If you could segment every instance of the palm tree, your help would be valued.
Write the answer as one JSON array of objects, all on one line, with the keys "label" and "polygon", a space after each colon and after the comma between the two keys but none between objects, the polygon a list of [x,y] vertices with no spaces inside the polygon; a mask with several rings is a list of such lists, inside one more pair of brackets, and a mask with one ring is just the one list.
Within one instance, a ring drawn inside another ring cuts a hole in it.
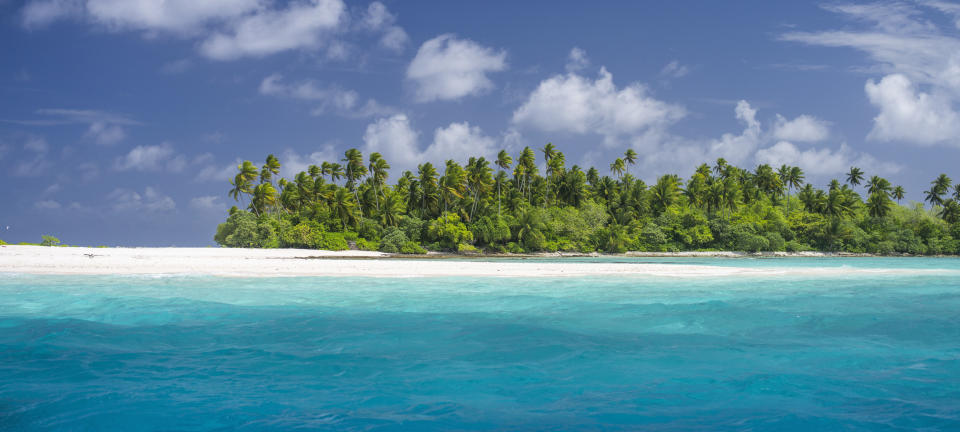
[{"label": "palm tree", "polygon": [[251,183],[244,177],[242,173],[238,173],[235,177],[230,183],[233,187],[229,192],[229,195],[236,201],[240,201],[244,194],[248,194],[252,193]]},{"label": "palm tree", "polygon": [[905,194],[905,191],[903,187],[898,185],[893,189],[892,193],[892,197],[896,199],[898,204],[900,203],[900,202],[903,198]]},{"label": "palm tree", "polygon": [[278,175],[281,165],[278,159],[272,154],[267,156],[265,163],[262,168],[260,175],[261,182],[272,183],[272,179],[274,175]]},{"label": "palm tree", "polygon": [[486,193],[487,189],[493,181],[491,175],[492,171],[489,166],[489,162],[485,158],[481,157],[470,162],[467,167],[467,185],[473,192],[474,197],[469,219],[473,221],[476,210],[481,197],[480,193]]},{"label": "palm tree", "polygon": [[346,231],[346,224],[355,220],[353,209],[355,205],[348,190],[344,188],[337,188],[336,190],[330,199],[330,206],[333,216],[337,218],[341,221],[341,226],[343,231]]},{"label": "palm tree", "polygon": [[890,182],[885,179],[875,175],[869,179],[866,186],[869,194],[872,195],[877,193],[881,193],[885,195],[889,195],[891,188]]},{"label": "palm tree", "polygon": [[250,207],[254,212],[258,216],[265,213],[268,208],[276,205],[276,197],[277,193],[275,187],[270,183],[261,183],[254,187]]},{"label": "palm tree", "polygon": [[345,162],[345,173],[347,181],[347,188],[353,192],[355,200],[357,204],[361,219],[363,216],[363,209],[359,199],[357,184],[367,173],[366,167],[364,166],[362,153],[354,147],[345,152],[343,162]]},{"label": "palm tree", "polygon": [[375,197],[375,201],[378,211],[380,210],[379,202],[380,188],[387,179],[390,166],[382,157],[380,153],[375,152],[370,154],[368,167],[374,187]]},{"label": "palm tree", "polygon": [[610,171],[615,174],[618,178],[622,178],[625,168],[625,164],[623,159],[618,158],[613,161],[610,165]]},{"label": "palm tree", "polygon": [[847,175],[847,181],[851,186],[855,186],[860,185],[862,180],[864,179],[864,175],[863,171],[856,167],[851,167]]},{"label": "palm tree", "polygon": [[891,203],[886,192],[877,190],[871,194],[867,201],[868,214],[872,217],[881,218],[885,217],[889,212]]},{"label": "palm tree", "polygon": [[944,202],[939,214],[942,219],[946,222],[950,224],[955,224],[960,222],[960,205],[955,199],[949,199]]},{"label": "palm tree", "polygon": [[497,159],[495,163],[500,169],[497,178],[497,188],[498,210],[497,214],[499,219],[501,212],[501,187],[502,183],[500,174],[504,174],[504,170],[509,170],[510,167],[513,161],[509,154],[504,150],[500,150],[498,154]]},{"label": "palm tree", "polygon": [[950,188],[952,181],[946,174],[940,174],[931,184],[931,188],[927,191],[925,191],[925,200],[931,203],[931,205],[943,205],[944,201],[943,196],[947,194]]},{"label": "palm tree", "polygon": [[422,219],[427,206],[428,201],[433,202],[437,199],[437,173],[431,162],[426,162],[418,167],[419,181],[421,189],[421,217]]},{"label": "palm tree", "polygon": [[329,174],[332,182],[336,183],[335,182],[344,176],[344,169],[342,165],[338,163],[330,163],[328,175]]}]

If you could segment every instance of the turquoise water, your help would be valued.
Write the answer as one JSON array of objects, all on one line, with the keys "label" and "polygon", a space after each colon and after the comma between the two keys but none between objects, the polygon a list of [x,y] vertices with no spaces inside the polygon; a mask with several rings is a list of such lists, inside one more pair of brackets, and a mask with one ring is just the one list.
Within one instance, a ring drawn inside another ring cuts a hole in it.
[{"label": "turquoise water", "polygon": [[[783,259],[765,260],[632,258],[628,261],[770,268],[836,268],[831,276],[694,278],[631,277],[533,278],[270,278],[43,276],[0,274],[0,430],[777,430],[960,430],[960,259]],[[897,269],[889,274],[847,274],[845,269]]]}]

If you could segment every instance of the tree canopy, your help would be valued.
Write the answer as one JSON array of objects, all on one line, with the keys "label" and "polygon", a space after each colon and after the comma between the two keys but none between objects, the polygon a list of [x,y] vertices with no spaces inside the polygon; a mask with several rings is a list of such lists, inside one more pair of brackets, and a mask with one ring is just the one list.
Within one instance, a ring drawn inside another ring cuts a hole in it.
[{"label": "tree canopy", "polygon": [[509,252],[566,251],[593,252],[711,250],[762,251],[838,251],[875,253],[956,254],[960,246],[960,190],[945,173],[938,176],[925,194],[929,209],[919,203],[901,206],[905,191],[884,178],[851,166],[843,181],[834,178],[823,190],[808,183],[801,167],[760,165],[749,169],[732,165],[722,158],[699,166],[688,177],[660,172],[650,186],[631,172],[639,155],[631,148],[608,164],[612,176],[601,175],[597,169],[568,166],[563,152],[550,142],[538,151],[528,147],[514,155],[501,150],[495,158],[471,157],[465,161],[449,160],[437,166],[427,161],[391,179],[390,164],[379,152],[364,156],[358,149],[347,150],[342,159],[310,166],[290,179],[279,178],[281,161],[270,154],[260,167],[248,160],[239,164],[228,193],[237,203],[214,237],[220,245],[236,247],[289,247],[339,249],[353,247],[401,253],[421,253],[427,250]]}]

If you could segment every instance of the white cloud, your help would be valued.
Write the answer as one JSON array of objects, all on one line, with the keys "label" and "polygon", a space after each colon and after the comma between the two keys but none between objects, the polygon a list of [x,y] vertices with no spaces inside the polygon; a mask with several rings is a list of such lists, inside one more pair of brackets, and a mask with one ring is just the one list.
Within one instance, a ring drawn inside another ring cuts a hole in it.
[{"label": "white cloud", "polygon": [[419,134],[411,126],[409,120],[405,114],[399,114],[386,118],[381,118],[367,126],[363,139],[365,144],[364,153],[380,152],[391,165],[396,173],[409,169],[415,170],[418,163],[422,162],[417,142]]},{"label": "white cloud", "polygon": [[215,33],[203,42],[200,47],[201,53],[210,58],[218,60],[230,60],[242,57],[261,57],[279,52],[297,49],[313,49],[320,48],[326,39],[342,25],[346,18],[345,6],[341,0],[312,0],[308,2],[291,3],[285,10],[264,10],[252,15],[247,15],[233,22],[228,31]]},{"label": "white cloud", "polygon": [[378,43],[383,47],[398,54],[404,50],[409,41],[408,34],[400,27],[393,24],[396,22],[396,16],[389,11],[383,3],[376,1],[370,4],[360,19],[360,23],[363,28],[375,32],[383,33]]},{"label": "white cloud", "polygon": [[686,115],[684,108],[649,97],[646,87],[639,83],[634,83],[621,89],[616,88],[612,76],[605,68],[601,68],[598,78],[593,80],[574,73],[555,76],[541,82],[524,104],[514,112],[512,120],[515,125],[536,129],[546,132],[563,132],[579,134],[594,133],[603,135],[608,144],[615,144],[620,137],[638,134],[648,129],[665,127]]},{"label": "white cloud", "polygon": [[494,85],[487,75],[492,72],[498,72],[507,69],[506,52],[483,46],[467,39],[457,39],[453,34],[443,34],[427,41],[421,46],[406,72],[406,77],[415,84],[416,101],[427,102],[437,100],[453,100],[468,96],[475,96],[492,89]]},{"label": "white cloud", "polygon": [[173,211],[176,207],[175,201],[171,197],[161,194],[151,187],[146,187],[142,194],[130,189],[118,188],[107,195],[107,199],[110,203],[112,209],[119,212],[126,211],[139,211],[151,213]]},{"label": "white cloud", "polygon": [[941,95],[935,95],[918,91],[906,76],[899,74],[891,74],[876,82],[869,79],[865,86],[865,90],[871,103],[881,110],[874,120],[874,127],[870,133],[869,138],[885,141],[897,140],[910,141],[920,144],[927,145],[948,141],[960,147],[960,115],[952,109],[950,102]]},{"label": "white cloud", "polygon": [[[169,36],[197,40],[197,48],[203,56],[218,60],[231,60],[246,57],[260,57],[291,50],[323,51],[327,59],[344,60],[351,50],[344,39],[355,33],[376,37],[380,46],[395,53],[403,52],[409,40],[407,34],[396,22],[396,17],[381,3],[375,2],[355,18],[357,32],[350,32],[350,16],[342,0],[162,0],[27,0],[21,11],[21,24],[28,29],[38,29],[58,20],[74,20],[111,32],[140,32],[146,38]],[[164,64],[161,73],[181,73],[192,65],[187,59]]]},{"label": "white cloud", "polygon": [[567,63],[565,67],[568,72],[577,72],[587,68],[590,64],[586,51],[578,47],[573,47],[569,54]]},{"label": "white cloud", "polygon": [[199,196],[191,199],[189,203],[190,207],[197,210],[214,210],[227,208],[220,196],[211,195],[209,196]]},{"label": "white cloud", "polygon": [[165,170],[175,172],[182,171],[186,164],[186,160],[183,155],[178,155],[171,144],[165,142],[158,145],[137,146],[125,155],[117,158],[114,163],[114,169],[121,171],[148,171],[153,172]]},{"label": "white cloud", "polygon": [[773,134],[775,138],[781,140],[805,142],[815,142],[822,141],[828,137],[829,133],[829,123],[809,115],[800,115],[792,120],[788,120],[784,117],[778,114],[773,129]]},{"label": "white cloud", "polygon": [[680,78],[686,76],[689,72],[689,68],[686,66],[681,64],[676,60],[674,60],[669,63],[661,70],[660,75],[666,78]]},{"label": "white cloud", "polygon": [[41,200],[43,201],[38,201],[34,203],[34,208],[41,210],[56,210],[61,208],[61,204],[54,200]]},{"label": "white cloud", "polygon": [[[886,75],[879,82],[869,79],[864,87],[869,99],[880,111],[868,138],[928,145],[937,143],[959,145],[956,122],[960,116],[955,108],[960,100],[960,39],[952,28],[948,33],[939,29],[924,12],[940,12],[957,19],[957,5],[934,1],[914,5],[906,3],[880,3],[864,5],[831,5],[824,8],[851,19],[867,23],[868,27],[858,30],[786,33],[781,39],[819,46],[850,48],[865,52],[876,64],[871,68]],[[918,6],[930,8],[922,10]]]},{"label": "white cloud", "polygon": [[272,74],[263,80],[259,88],[261,94],[279,97],[283,97],[320,102],[319,106],[310,111],[314,115],[322,115],[332,112],[345,117],[356,118],[389,115],[395,113],[396,109],[382,105],[375,100],[371,98],[361,103],[361,97],[354,91],[332,86],[324,88],[318,87],[313,81],[307,81],[297,84],[284,84],[282,74]]},{"label": "white cloud", "polygon": [[333,145],[327,144],[319,150],[306,155],[301,155],[290,149],[285,150],[281,155],[280,159],[281,163],[281,176],[291,180],[295,175],[308,169],[310,165],[319,165],[323,162],[338,162],[340,158],[337,153]]},{"label": "white cloud", "polygon": [[363,149],[364,153],[380,152],[391,165],[393,173],[407,170],[416,171],[418,164],[428,160],[436,166],[442,166],[446,160],[452,159],[462,163],[470,157],[480,157],[493,158],[497,151],[497,140],[484,134],[478,126],[471,126],[468,122],[452,123],[445,127],[437,128],[434,132],[433,142],[422,151],[418,142],[420,134],[414,129],[406,115],[400,114],[387,118],[380,119],[368,125],[364,138],[365,145]]},{"label": "white cloud", "polygon": [[86,132],[85,137],[92,139],[96,144],[108,146],[116,144],[122,141],[126,138],[126,133],[123,127],[117,125],[113,125],[100,121],[92,123]]},{"label": "white cloud", "polygon": [[493,158],[498,150],[496,140],[483,134],[482,130],[476,126],[471,126],[467,121],[459,123],[452,123],[444,128],[436,128],[434,135],[434,141],[423,153],[422,158],[436,163],[443,163],[447,160],[452,159],[462,163],[470,157],[485,157],[489,159]]},{"label": "white cloud", "polygon": [[790,142],[780,141],[772,146],[757,151],[756,158],[759,163],[765,163],[776,167],[783,164],[801,167],[809,175],[819,177],[833,176],[843,173],[852,166],[858,166],[868,171],[882,175],[898,173],[903,167],[895,163],[879,161],[869,154],[857,152],[845,144],[834,150],[827,148],[814,148],[802,150]]}]

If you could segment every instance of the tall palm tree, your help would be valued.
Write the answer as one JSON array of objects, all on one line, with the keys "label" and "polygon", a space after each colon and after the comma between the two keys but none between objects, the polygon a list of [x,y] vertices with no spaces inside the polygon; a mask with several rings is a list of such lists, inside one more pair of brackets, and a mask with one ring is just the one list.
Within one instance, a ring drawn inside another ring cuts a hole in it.
[{"label": "tall palm tree", "polygon": [[380,190],[387,178],[390,165],[385,160],[380,153],[374,152],[369,155],[369,162],[368,169],[373,183],[375,195],[375,201],[378,212],[380,208],[379,203]]},{"label": "tall palm tree", "polygon": [[265,163],[261,169],[260,178],[261,182],[272,183],[273,176],[278,175],[281,167],[279,160],[272,154],[267,156]]},{"label": "tall palm tree", "polygon": [[896,199],[898,204],[899,204],[905,195],[905,191],[903,187],[899,185],[895,187],[894,188],[892,192],[892,197]]},{"label": "tall palm tree", "polygon": [[877,193],[881,193],[888,196],[891,190],[891,185],[888,180],[885,179],[878,176],[874,175],[869,180],[866,185],[869,194],[872,195]]},{"label": "tall palm tree", "polygon": [[509,154],[504,150],[500,150],[495,163],[500,169],[497,178],[497,188],[498,210],[497,214],[499,219],[501,212],[501,188],[503,183],[501,180],[501,175],[504,171],[509,169],[513,161]]},{"label": "tall palm tree", "polygon": [[861,184],[862,180],[864,179],[864,175],[863,171],[856,167],[851,167],[847,175],[847,183],[852,186],[856,186]]},{"label": "tall palm tree", "polygon": [[877,190],[879,191],[871,193],[866,203],[869,215],[872,217],[883,218],[889,213],[891,203],[886,192]]},{"label": "tall palm tree", "polygon": [[250,207],[258,217],[263,214],[271,207],[276,205],[277,191],[271,183],[261,183],[253,188],[252,197]]},{"label": "tall palm tree", "polygon": [[353,210],[355,206],[349,191],[345,188],[337,188],[331,197],[330,202],[330,207],[333,215],[341,221],[341,226],[343,231],[346,231],[346,224],[355,220],[355,215]]},{"label": "tall palm tree", "polygon": [[358,191],[358,182],[367,174],[367,170],[363,162],[363,157],[361,152],[355,148],[351,148],[346,151],[342,160],[345,164],[345,177],[347,180],[347,188],[352,191],[362,220],[363,214],[363,208],[360,202]]},{"label": "tall palm tree", "polygon": [[623,158],[616,158],[613,163],[610,164],[610,171],[615,174],[618,178],[622,178],[623,174],[625,170],[625,164]]},{"label": "tall palm tree", "polygon": [[437,173],[431,162],[426,162],[418,167],[419,181],[421,192],[421,217],[422,219],[429,202],[432,203],[437,200]]}]

